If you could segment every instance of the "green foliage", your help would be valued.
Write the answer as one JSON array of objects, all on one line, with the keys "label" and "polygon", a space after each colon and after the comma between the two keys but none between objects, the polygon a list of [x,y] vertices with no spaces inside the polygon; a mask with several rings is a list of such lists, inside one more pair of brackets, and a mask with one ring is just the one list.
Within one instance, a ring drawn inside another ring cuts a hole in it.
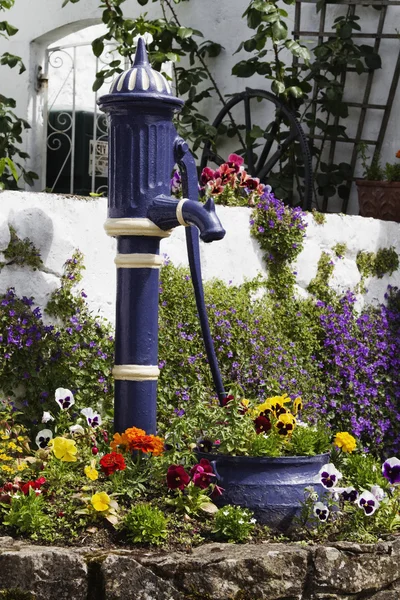
[{"label": "green foliage", "polygon": [[128,540],[134,543],[147,543],[157,545],[161,545],[167,536],[167,525],[168,521],[160,509],[147,504],[138,504],[133,506],[124,518],[123,526]]},{"label": "green foliage", "polygon": [[331,431],[322,422],[315,426],[305,426],[299,425],[295,427],[289,441],[286,452],[290,455],[297,456],[312,456],[325,453],[331,450],[332,443],[331,439],[332,435]]},{"label": "green foliage", "polygon": [[218,538],[231,543],[242,542],[248,541],[254,531],[255,519],[253,519],[253,514],[250,510],[236,506],[229,505],[220,509],[216,515],[213,532],[217,534]]},{"label": "green foliage", "polygon": [[23,402],[25,418],[28,422],[35,417],[43,410],[51,410],[53,406],[55,389],[62,387],[73,390],[78,403],[87,406],[91,401],[93,408],[101,404],[106,411],[111,405],[113,393],[113,384],[111,374],[113,359],[113,339],[110,326],[106,321],[90,312],[85,301],[86,294],[82,291],[75,291],[75,285],[81,279],[82,254],[78,252],[66,262],[61,287],[53,293],[47,306],[46,311],[58,324],[51,326],[44,324],[39,308],[34,308],[32,298],[17,298],[13,290],[9,290],[2,298],[0,306],[0,359],[3,365],[0,375],[0,390],[13,397],[18,389],[19,402]]},{"label": "green foliage", "polygon": [[332,247],[332,250],[335,254],[337,258],[343,258],[347,250],[347,245],[344,243],[337,243],[336,245]]},{"label": "green foliage", "polygon": [[314,209],[312,211],[312,215],[314,220],[317,224],[322,225],[326,223],[326,217],[324,213],[319,212]]},{"label": "green foliage", "polygon": [[31,241],[26,237],[23,241],[18,237],[14,228],[10,226],[10,242],[3,254],[5,259],[7,259],[5,263],[0,262],[0,269],[6,265],[15,264],[19,266],[25,265],[30,267],[35,270],[40,269],[43,265],[39,252]]},{"label": "green foliage", "polygon": [[386,163],[385,168],[385,179],[389,182],[400,182],[400,163],[398,164],[394,164]]},{"label": "green foliage", "polygon": [[357,255],[356,262],[359,271],[363,279],[367,277],[373,276],[381,278],[386,274],[391,275],[399,269],[399,257],[393,246],[388,248],[380,248],[376,253],[364,251],[359,251]]},{"label": "green foliage", "polygon": [[22,494],[18,497],[13,498],[10,508],[6,513],[3,524],[14,529],[18,533],[28,534],[35,539],[40,539],[42,534],[48,534],[52,527],[52,520],[45,513],[45,502],[42,495],[36,495],[35,491],[31,488],[26,496]]},{"label": "green foliage", "polygon": [[334,264],[331,255],[324,251],[318,261],[317,272],[315,276],[310,282],[307,287],[307,291],[322,300],[329,301],[332,299],[334,293],[329,287],[329,280],[334,270]]},{"label": "green foliage", "polygon": [[[381,167],[379,154],[374,154],[370,165],[368,165],[367,146],[364,142],[358,145],[358,150],[361,158],[361,162],[364,170],[363,175],[364,178],[370,181],[381,181],[396,182],[400,181],[400,163],[386,163],[384,168]],[[400,158],[400,151],[396,153],[396,158]]]}]

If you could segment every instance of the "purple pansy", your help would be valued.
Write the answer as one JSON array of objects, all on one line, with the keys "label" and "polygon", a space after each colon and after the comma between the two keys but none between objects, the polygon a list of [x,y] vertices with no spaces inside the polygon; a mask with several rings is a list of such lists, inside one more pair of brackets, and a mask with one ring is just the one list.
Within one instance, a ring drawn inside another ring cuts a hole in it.
[{"label": "purple pansy", "polygon": [[382,468],[382,473],[385,478],[393,485],[400,484],[400,460],[396,457],[391,457],[384,462]]},{"label": "purple pansy", "polygon": [[364,491],[359,497],[357,501],[358,506],[363,509],[366,515],[370,516],[376,511],[379,506],[379,501],[372,493],[368,491]]},{"label": "purple pansy", "polygon": [[333,463],[327,463],[320,469],[319,473],[320,481],[323,486],[328,489],[335,487],[337,485],[338,481],[343,475],[338,471]]},{"label": "purple pansy", "polygon": [[100,414],[96,412],[91,408],[89,407],[90,408],[85,408],[81,410],[81,414],[85,416],[87,420],[87,422],[90,427],[95,428],[101,425],[102,424],[102,420]]},{"label": "purple pansy", "polygon": [[62,411],[68,410],[75,402],[74,397],[72,393],[69,389],[62,388],[58,388],[55,392],[55,400],[59,405]]}]

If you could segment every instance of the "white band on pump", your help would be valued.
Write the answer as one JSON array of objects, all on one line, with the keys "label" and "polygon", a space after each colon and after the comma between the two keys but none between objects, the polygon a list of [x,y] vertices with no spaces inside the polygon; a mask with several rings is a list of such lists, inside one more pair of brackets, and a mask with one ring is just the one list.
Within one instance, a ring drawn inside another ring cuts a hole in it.
[{"label": "white band on pump", "polygon": [[119,380],[140,381],[153,380],[157,380],[160,372],[159,368],[157,366],[147,365],[115,365],[112,370],[112,374],[115,380]]},{"label": "white band on pump", "polygon": [[163,263],[163,258],[160,256],[155,254],[135,253],[130,254],[117,254],[114,260],[117,268],[146,268],[159,269]]},{"label": "white band on pump", "polygon": [[165,231],[161,229],[149,219],[145,218],[110,218],[105,221],[104,228],[108,236],[120,236],[124,235],[141,236],[147,236],[164,238],[170,236],[172,231],[170,230]]},{"label": "white band on pump", "polygon": [[176,217],[178,221],[181,225],[186,227],[191,225],[185,221],[182,214],[182,212],[183,204],[188,200],[184,198],[179,201],[177,206],[176,209]]}]

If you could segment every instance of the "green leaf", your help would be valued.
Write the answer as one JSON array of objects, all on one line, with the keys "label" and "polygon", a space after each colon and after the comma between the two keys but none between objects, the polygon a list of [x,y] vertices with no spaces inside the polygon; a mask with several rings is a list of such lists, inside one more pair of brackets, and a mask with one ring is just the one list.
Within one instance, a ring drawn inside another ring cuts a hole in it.
[{"label": "green leaf", "polygon": [[102,86],[104,82],[104,77],[96,77],[96,79],[92,87],[92,89],[94,92],[99,90]]},{"label": "green leaf", "polygon": [[14,162],[8,157],[7,156],[5,160],[13,176],[15,181],[18,181],[18,174]]},{"label": "green leaf", "polygon": [[148,3],[148,0],[137,0],[139,4],[139,5],[144,6]]},{"label": "green leaf", "polygon": [[6,30],[8,35],[11,36],[15,35],[18,32],[18,28],[17,28],[6,22],[5,25]]},{"label": "green leaf", "polygon": [[277,80],[274,80],[271,85],[271,88],[274,93],[278,95],[281,94],[283,94],[285,91],[285,85],[281,82]]},{"label": "green leaf", "polygon": [[299,98],[303,96],[303,92],[301,88],[297,86],[290,86],[290,87],[286,89],[286,92],[295,98]]},{"label": "green leaf", "polygon": [[278,21],[273,24],[272,29],[272,33],[274,40],[278,41],[286,39],[287,35],[287,28],[286,24],[280,21]]},{"label": "green leaf", "polygon": [[346,39],[351,38],[353,29],[351,24],[349,23],[345,23],[343,26],[338,29],[338,32],[341,39]]},{"label": "green leaf", "polygon": [[301,58],[306,61],[310,59],[310,54],[309,50],[305,47],[301,45],[296,41],[294,40],[287,40],[285,43],[285,47],[295,56]]},{"label": "green leaf", "polygon": [[96,38],[92,43],[92,50],[95,56],[97,57],[101,56],[102,52],[103,52],[104,48],[103,38]]},{"label": "green leaf", "polygon": [[193,34],[193,30],[190,28],[183,27],[179,27],[179,28],[177,32],[178,36],[182,39],[185,39],[192,36]]},{"label": "green leaf", "polygon": [[241,61],[235,65],[232,69],[232,74],[237,76],[238,77],[251,77],[256,71],[256,63],[253,61]]},{"label": "green leaf", "polygon": [[374,70],[379,69],[382,67],[381,57],[376,53],[371,53],[373,54],[368,54],[364,59],[367,67],[370,69]]}]

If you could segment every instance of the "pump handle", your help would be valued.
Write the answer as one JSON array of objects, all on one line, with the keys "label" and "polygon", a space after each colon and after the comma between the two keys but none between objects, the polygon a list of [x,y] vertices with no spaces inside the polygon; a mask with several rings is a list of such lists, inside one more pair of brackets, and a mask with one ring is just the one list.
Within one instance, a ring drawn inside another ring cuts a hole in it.
[{"label": "pump handle", "polygon": [[[205,303],[202,280],[200,256],[199,241],[199,232],[197,227],[191,226],[185,227],[186,233],[186,240],[190,271],[194,289],[196,304],[199,316],[202,333],[207,356],[220,405],[222,405],[226,395],[215,351],[213,340],[211,335]],[[199,196],[197,170],[194,158],[189,149],[187,144],[182,138],[178,138],[175,143],[174,152],[175,156],[175,160],[179,167],[181,173],[183,197],[193,201],[199,201]]]}]

